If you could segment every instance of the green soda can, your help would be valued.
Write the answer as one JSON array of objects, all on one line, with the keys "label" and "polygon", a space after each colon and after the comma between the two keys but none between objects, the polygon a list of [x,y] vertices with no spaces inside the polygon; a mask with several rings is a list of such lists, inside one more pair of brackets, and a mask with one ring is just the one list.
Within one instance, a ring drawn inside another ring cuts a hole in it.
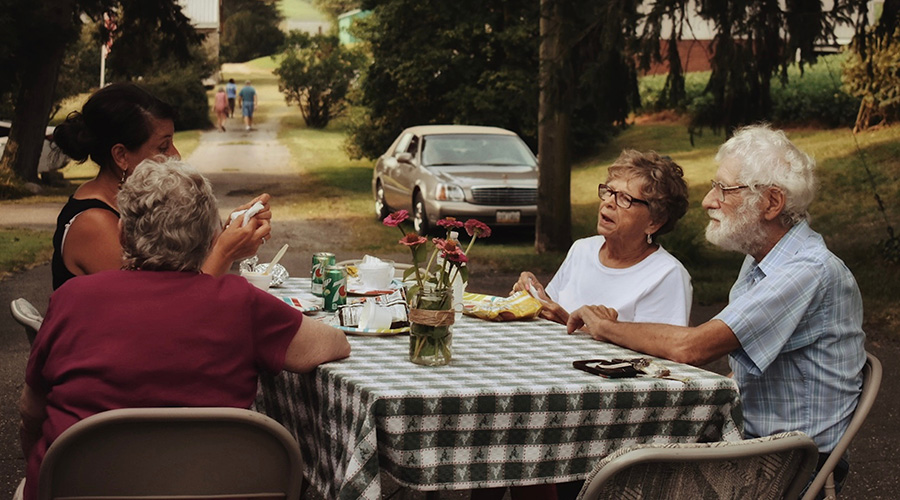
[{"label": "green soda can", "polygon": [[327,252],[318,252],[313,254],[312,258],[311,277],[312,281],[311,290],[314,295],[319,296],[323,296],[323,287],[325,268],[335,264],[335,257],[333,253]]},{"label": "green soda can", "polygon": [[325,267],[323,286],[324,310],[329,312],[333,312],[337,310],[338,306],[346,304],[346,299],[347,295],[346,288],[346,269],[342,266],[332,266]]}]

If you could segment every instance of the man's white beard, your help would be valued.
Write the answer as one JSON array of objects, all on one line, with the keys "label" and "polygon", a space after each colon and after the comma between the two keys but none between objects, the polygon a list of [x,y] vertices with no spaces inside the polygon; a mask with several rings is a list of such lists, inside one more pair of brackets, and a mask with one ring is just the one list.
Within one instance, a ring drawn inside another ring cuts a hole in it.
[{"label": "man's white beard", "polygon": [[708,209],[708,215],[718,221],[711,220],[706,229],[706,237],[709,242],[726,250],[737,251],[751,256],[764,247],[767,237],[762,224],[762,213],[754,205],[751,198],[744,200],[736,210],[733,216],[726,216],[721,209]]}]

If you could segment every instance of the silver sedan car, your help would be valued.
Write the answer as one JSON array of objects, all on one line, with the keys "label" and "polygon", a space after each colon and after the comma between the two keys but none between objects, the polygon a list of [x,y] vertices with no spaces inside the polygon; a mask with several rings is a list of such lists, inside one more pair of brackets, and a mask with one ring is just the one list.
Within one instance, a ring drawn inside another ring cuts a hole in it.
[{"label": "silver sedan car", "polygon": [[520,137],[508,130],[492,127],[453,125],[428,125],[408,128],[401,133],[386,152],[376,162],[372,183],[376,216],[383,218],[394,210],[406,209],[410,212],[417,232],[425,235],[441,218],[452,217],[463,220],[474,218],[491,225],[534,226],[537,210],[538,164],[533,153]]}]

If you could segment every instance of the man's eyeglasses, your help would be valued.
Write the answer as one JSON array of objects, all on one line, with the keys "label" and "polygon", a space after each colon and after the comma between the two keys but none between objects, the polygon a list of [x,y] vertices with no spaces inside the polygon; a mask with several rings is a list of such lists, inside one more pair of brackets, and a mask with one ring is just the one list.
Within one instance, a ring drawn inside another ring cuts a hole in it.
[{"label": "man's eyeglasses", "polygon": [[613,196],[617,205],[622,208],[627,209],[631,207],[633,203],[639,203],[650,207],[650,202],[636,198],[626,193],[614,190],[605,184],[599,184],[598,189],[598,195],[601,200],[606,198],[609,196]]},{"label": "man's eyeglasses", "polygon": [[744,185],[726,186],[715,180],[711,180],[711,189],[717,192],[718,197],[718,201],[723,202],[725,201],[725,196],[727,192],[735,191],[741,189],[748,188],[748,185]]}]

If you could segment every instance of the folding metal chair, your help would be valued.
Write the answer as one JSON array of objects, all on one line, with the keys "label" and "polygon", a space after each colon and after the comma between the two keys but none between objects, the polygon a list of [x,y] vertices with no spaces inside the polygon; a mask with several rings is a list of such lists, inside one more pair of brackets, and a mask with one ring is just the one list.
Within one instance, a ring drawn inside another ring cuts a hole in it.
[{"label": "folding metal chair", "polygon": [[620,450],[602,459],[588,477],[577,499],[597,500],[610,498],[690,500],[698,498],[741,499],[768,499],[797,498],[814,470],[818,459],[818,449],[812,439],[801,432],[789,432],[754,439],[732,442],[639,445]]},{"label": "folding metal chair", "polygon": [[133,498],[250,498],[299,499],[302,480],[302,462],[299,447],[287,430],[267,416],[244,409],[232,408],[131,408],[106,411],[80,421],[65,431],[52,443],[41,465],[38,486],[38,499],[45,500],[77,497],[126,499]]},{"label": "folding metal chair", "polygon": [[863,368],[863,383],[860,398],[856,409],[846,431],[817,474],[802,500],[813,500],[824,487],[825,499],[837,499],[833,472],[839,461],[849,447],[852,440],[858,432],[868,415],[875,401],[882,379],[882,364],[872,353],[866,352],[866,362]]},{"label": "folding metal chair", "polygon": [[27,300],[23,298],[17,298],[10,302],[10,310],[13,318],[25,328],[26,335],[30,344],[32,344],[37,333],[40,328],[43,321],[43,317],[37,309]]}]

